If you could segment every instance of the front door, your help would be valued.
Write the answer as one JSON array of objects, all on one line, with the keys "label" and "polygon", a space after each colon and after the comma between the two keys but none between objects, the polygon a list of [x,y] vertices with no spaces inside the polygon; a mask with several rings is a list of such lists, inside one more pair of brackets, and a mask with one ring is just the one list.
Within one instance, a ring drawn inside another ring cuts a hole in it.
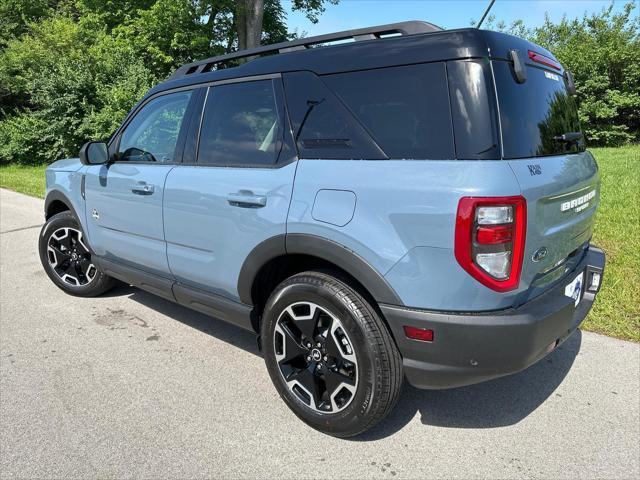
[{"label": "front door", "polygon": [[87,171],[85,186],[89,244],[98,256],[160,275],[169,276],[163,227],[163,210],[164,185],[167,175],[178,160],[180,143],[184,135],[183,122],[191,96],[190,90],[157,96],[141,107],[115,140],[117,147],[115,162],[105,165],[90,166]]},{"label": "front door", "polygon": [[184,164],[173,169],[167,177],[164,206],[166,242],[170,269],[180,284],[223,296],[238,301],[237,282],[242,265],[251,251],[264,240],[285,234],[287,214],[291,197],[296,164],[292,146],[285,139],[285,120],[280,77],[209,86],[199,139],[196,164],[190,165]]}]

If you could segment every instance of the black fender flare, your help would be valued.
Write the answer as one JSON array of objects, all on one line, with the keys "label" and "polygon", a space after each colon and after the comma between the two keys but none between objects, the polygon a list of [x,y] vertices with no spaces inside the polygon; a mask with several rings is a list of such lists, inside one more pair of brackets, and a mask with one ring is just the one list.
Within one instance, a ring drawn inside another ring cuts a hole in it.
[{"label": "black fender flare", "polygon": [[44,214],[46,219],[49,208],[54,201],[59,201],[65,204],[78,220],[81,221],[81,217],[77,213],[72,203],[66,195],[61,192],[57,190],[51,190],[47,195],[45,199],[44,206]]},{"label": "black fender flare", "polygon": [[383,276],[365,260],[354,251],[339,243],[316,235],[297,233],[293,233],[269,238],[256,246],[246,258],[241,268],[238,280],[238,290],[240,301],[249,305],[253,304],[251,292],[254,280],[261,268],[274,258],[289,254],[301,254],[314,256],[338,266],[358,281],[371,295],[376,302],[394,305],[403,305],[399,297]]}]

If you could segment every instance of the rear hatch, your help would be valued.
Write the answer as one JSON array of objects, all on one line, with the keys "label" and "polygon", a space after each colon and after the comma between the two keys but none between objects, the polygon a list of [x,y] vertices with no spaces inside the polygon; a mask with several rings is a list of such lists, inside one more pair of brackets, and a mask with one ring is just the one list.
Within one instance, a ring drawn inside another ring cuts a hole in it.
[{"label": "rear hatch", "polygon": [[586,151],[579,123],[575,98],[569,94],[571,81],[555,58],[544,49],[518,39],[518,52],[525,78],[517,76],[513,54],[507,54],[504,59],[492,59],[492,65],[496,86],[502,134],[503,155],[517,178],[527,202],[527,233],[520,287],[529,287],[523,301],[538,295],[562,278],[566,277],[581,258],[593,232],[595,211],[599,200],[599,177],[597,165],[591,154]]}]

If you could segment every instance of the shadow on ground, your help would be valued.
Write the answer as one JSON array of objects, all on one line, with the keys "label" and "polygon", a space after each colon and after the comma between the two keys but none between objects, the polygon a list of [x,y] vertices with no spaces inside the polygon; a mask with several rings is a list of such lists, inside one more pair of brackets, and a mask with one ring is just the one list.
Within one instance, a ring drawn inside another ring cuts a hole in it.
[{"label": "shadow on ground", "polygon": [[[357,441],[371,441],[387,437],[399,431],[419,413],[422,424],[446,428],[495,428],[516,424],[533,412],[556,390],[568,373],[580,350],[582,335],[579,329],[554,352],[536,364],[517,374],[471,386],[448,390],[418,390],[405,383],[401,397],[397,405],[387,418],[377,426],[352,440]],[[255,355],[261,355],[258,349],[255,335],[238,327],[202,314],[136,288],[122,286],[109,293],[114,296],[128,295],[131,299],[202,332],[215,337]]]}]

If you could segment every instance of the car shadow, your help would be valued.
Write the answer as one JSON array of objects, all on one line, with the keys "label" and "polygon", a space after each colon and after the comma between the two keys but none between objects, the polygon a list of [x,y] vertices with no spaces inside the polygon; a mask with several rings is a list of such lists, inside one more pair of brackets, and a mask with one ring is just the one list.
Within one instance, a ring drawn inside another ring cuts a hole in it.
[{"label": "car shadow", "polygon": [[516,424],[532,413],[550,397],[568,374],[581,347],[582,332],[578,330],[557,349],[539,362],[519,373],[475,385],[446,390],[419,390],[405,383],[399,402],[387,419],[369,431],[353,439],[357,441],[368,441],[387,437],[401,429],[419,413],[422,424],[445,428],[496,428]]},{"label": "car shadow", "polygon": [[[536,364],[517,374],[470,386],[446,390],[419,390],[405,383],[398,403],[386,419],[370,430],[350,440],[355,441],[372,441],[390,436],[402,429],[419,413],[422,424],[445,428],[498,428],[518,423],[538,408],[556,390],[570,370],[581,346],[582,335],[579,329],[553,352]],[[114,296],[124,295],[137,302],[184,324],[260,357],[255,335],[236,326],[200,313],[134,287],[122,286],[109,293]]]},{"label": "car shadow", "polygon": [[261,356],[258,346],[256,335],[232,324],[201,313],[135,287],[122,285],[107,293],[116,296],[125,296],[147,307],[157,311],[203,333],[213,336],[223,341],[255,355]]}]

